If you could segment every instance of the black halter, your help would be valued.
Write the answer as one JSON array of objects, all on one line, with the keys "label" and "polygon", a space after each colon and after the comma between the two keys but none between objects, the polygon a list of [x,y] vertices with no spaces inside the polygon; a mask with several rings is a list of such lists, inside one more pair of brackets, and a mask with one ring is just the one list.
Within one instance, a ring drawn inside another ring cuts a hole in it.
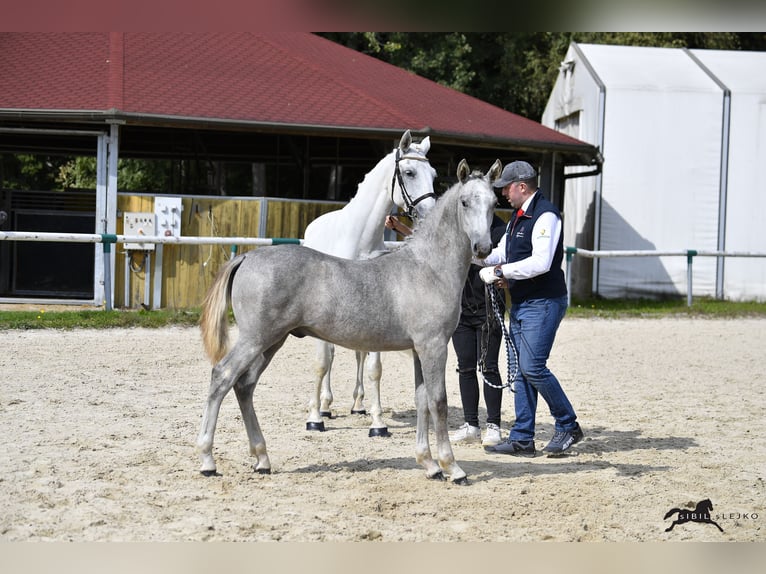
[{"label": "black halter", "polygon": [[417,156],[401,156],[399,147],[396,150],[395,169],[392,177],[391,192],[392,201],[394,201],[394,194],[395,184],[398,180],[406,208],[406,215],[412,219],[417,219],[417,214],[415,207],[418,203],[430,197],[436,198],[436,194],[432,192],[424,194],[413,201],[406,189],[399,165],[400,161],[406,159],[428,162],[428,158]]}]

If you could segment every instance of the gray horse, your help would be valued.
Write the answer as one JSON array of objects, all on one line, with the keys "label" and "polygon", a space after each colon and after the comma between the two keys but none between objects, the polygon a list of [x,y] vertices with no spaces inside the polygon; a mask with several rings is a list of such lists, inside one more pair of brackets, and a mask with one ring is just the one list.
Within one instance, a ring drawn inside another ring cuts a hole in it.
[{"label": "gray horse", "polygon": [[[212,452],[216,424],[223,397],[234,388],[248,436],[251,454],[256,457],[255,472],[268,474],[272,468],[252,400],[257,380],[289,336],[312,336],[354,350],[371,351],[413,350],[417,414],[416,461],[426,469],[427,477],[443,479],[445,474],[454,482],[466,483],[466,474],[455,461],[448,436],[445,373],[449,339],[457,326],[461,293],[472,257],[484,258],[491,250],[490,224],[497,199],[490,185],[500,174],[502,165],[498,159],[486,175],[471,171],[463,159],[457,169],[458,182],[448,190],[404,245],[393,252],[368,260],[346,260],[298,245],[265,246],[232,259],[219,273],[202,306],[201,327],[205,350],[214,365],[197,444],[203,475],[215,475],[216,467]],[[227,312],[230,301],[240,333],[229,351]],[[433,422],[438,463],[432,458],[429,440],[429,415]]]}]

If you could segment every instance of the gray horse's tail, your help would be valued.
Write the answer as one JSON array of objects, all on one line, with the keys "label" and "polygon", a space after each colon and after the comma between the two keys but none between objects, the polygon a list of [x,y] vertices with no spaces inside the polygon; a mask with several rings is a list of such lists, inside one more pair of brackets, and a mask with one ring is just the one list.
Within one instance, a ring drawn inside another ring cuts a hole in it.
[{"label": "gray horse's tail", "polygon": [[207,292],[202,307],[200,325],[205,352],[213,364],[217,363],[228,353],[228,311],[231,289],[231,282],[235,272],[244,259],[244,255],[240,255],[227,263],[218,273],[214,282]]}]

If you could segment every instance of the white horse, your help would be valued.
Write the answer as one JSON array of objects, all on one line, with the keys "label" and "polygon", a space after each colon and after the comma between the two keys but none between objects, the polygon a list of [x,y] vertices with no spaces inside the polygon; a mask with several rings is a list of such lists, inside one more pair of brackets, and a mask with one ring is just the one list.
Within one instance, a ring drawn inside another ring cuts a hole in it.
[{"label": "white horse", "polygon": [[[495,162],[487,175],[470,171],[464,159],[457,168],[458,182],[450,188],[402,247],[372,259],[350,260],[328,255],[298,244],[262,247],[233,258],[222,268],[204,299],[200,323],[205,351],[214,364],[196,445],[203,475],[217,474],[213,453],[214,435],[222,401],[234,387],[257,473],[266,474],[272,472],[266,445],[253,405],[253,394],[259,378],[289,336],[312,336],[349,348],[370,351],[413,350],[416,420],[416,461],[424,467],[428,478],[443,478],[446,474],[454,483],[467,483],[466,473],[456,463],[448,436],[447,419],[448,410],[445,380],[449,341],[459,321],[460,299],[472,257],[484,258],[492,251],[491,220],[497,200],[490,184],[501,174],[500,160]],[[229,349],[228,308],[230,302],[239,331],[237,342]],[[436,460],[432,457],[429,435],[431,422],[436,440]],[[395,283],[385,280],[396,275]]]},{"label": "white horse", "polygon": [[[385,250],[384,239],[384,220],[395,204],[416,220],[420,219],[436,204],[433,183],[436,173],[425,157],[430,148],[430,140],[427,136],[419,144],[413,143],[409,129],[402,136],[398,146],[381,160],[365,177],[358,187],[357,193],[342,209],[325,214],[313,220],[305,230],[303,245],[328,254],[348,259],[362,259]],[[380,401],[381,357],[379,352],[366,353],[356,350],[357,371],[351,414],[366,414],[363,401],[365,394],[365,377],[371,394],[370,406],[371,424],[368,436],[389,436],[388,429],[382,418],[382,409]],[[310,401],[306,429],[324,431],[323,417],[331,417],[331,405],[333,398],[331,387],[331,369],[335,350],[333,344],[318,339],[316,346],[316,368],[326,373],[320,382],[319,405],[313,397]]]}]

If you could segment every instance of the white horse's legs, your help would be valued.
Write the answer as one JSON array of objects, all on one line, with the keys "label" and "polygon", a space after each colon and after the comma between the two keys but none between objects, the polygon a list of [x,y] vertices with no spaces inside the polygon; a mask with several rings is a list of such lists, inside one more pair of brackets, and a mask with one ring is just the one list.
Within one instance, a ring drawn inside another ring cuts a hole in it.
[{"label": "white horse's legs", "polygon": [[354,402],[351,410],[351,414],[358,414],[362,415],[367,414],[363,401],[365,397],[364,379],[368,353],[361,351],[355,351],[355,353],[357,368],[356,380],[353,395]]},{"label": "white horse's legs", "polygon": [[382,373],[381,353],[377,352],[372,352],[367,354],[365,365],[365,369],[366,381],[370,390],[370,414],[372,419],[369,434],[370,437],[379,436],[390,436],[387,426],[382,417],[382,408],[380,398],[380,384]]},{"label": "white horse's legs", "polygon": [[[369,436],[390,436],[387,426],[382,417],[382,408],[380,400],[380,381],[382,373],[381,353],[377,352],[371,353],[356,351],[357,369],[356,383],[353,393],[354,403],[351,410],[352,414],[367,414],[363,401],[365,397],[365,379],[370,390],[371,398],[371,405],[370,412],[372,419]],[[309,412],[306,425],[307,430],[325,430],[323,417],[331,417],[330,407],[333,397],[330,384],[332,364],[335,353],[335,346],[322,340],[317,340],[316,349],[315,376],[315,392],[308,406]]]},{"label": "white horse's legs", "polygon": [[[308,404],[308,416],[306,424],[306,430],[310,430],[325,431],[324,423],[320,409],[320,405],[325,397],[329,394],[329,401],[326,408],[329,410],[329,404],[332,400],[332,395],[330,389],[330,371],[332,362],[334,355],[334,345],[321,340],[317,340],[316,345],[315,377],[314,392]],[[326,380],[327,391],[323,389]]]},{"label": "white horse's legs", "polygon": [[326,371],[320,382],[320,394],[319,411],[321,416],[331,418],[331,405],[333,401],[333,396],[331,388],[331,371],[335,353],[335,345],[319,340],[317,343],[317,361],[325,366]]},{"label": "white horse's legs", "polygon": [[[437,351],[423,355],[415,355],[415,370],[417,422],[416,431],[416,461],[423,465],[429,478],[443,478],[443,473],[448,475],[453,482],[464,485],[467,481],[466,473],[456,463],[449,439],[447,424],[447,403],[445,383],[445,374],[447,351],[445,346]],[[432,458],[429,441],[429,419],[433,422],[436,441],[438,465]]]}]

